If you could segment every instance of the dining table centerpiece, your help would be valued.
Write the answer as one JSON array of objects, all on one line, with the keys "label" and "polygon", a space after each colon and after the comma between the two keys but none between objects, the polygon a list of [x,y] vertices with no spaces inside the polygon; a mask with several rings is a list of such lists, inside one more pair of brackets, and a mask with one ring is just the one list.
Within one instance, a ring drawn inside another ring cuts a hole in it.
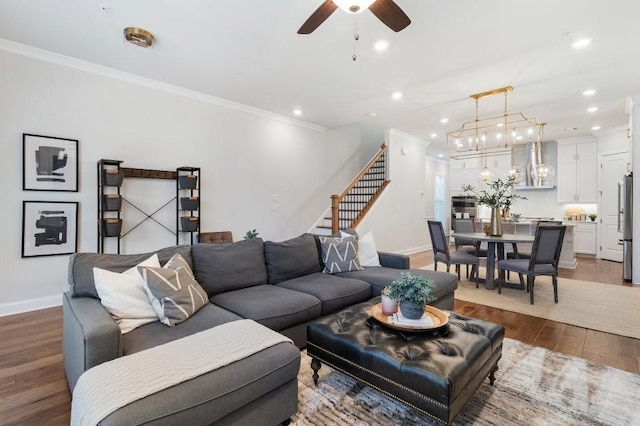
[{"label": "dining table centerpiece", "polygon": [[498,178],[487,184],[488,188],[478,191],[471,185],[463,185],[462,190],[468,195],[472,196],[478,205],[485,205],[491,208],[491,216],[490,223],[485,228],[485,234],[492,236],[499,236],[503,235],[502,220],[503,213],[509,210],[514,202],[519,199],[525,199],[527,198],[513,192],[513,187],[516,182],[516,176],[511,176],[505,179]]}]

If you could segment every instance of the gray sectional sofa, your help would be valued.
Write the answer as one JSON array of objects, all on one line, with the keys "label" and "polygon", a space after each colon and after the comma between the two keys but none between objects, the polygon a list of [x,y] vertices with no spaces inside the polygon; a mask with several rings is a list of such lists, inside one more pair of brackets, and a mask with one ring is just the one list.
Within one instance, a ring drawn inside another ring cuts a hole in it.
[{"label": "gray sectional sofa", "polygon": [[[68,279],[70,288],[63,296],[63,352],[65,369],[69,386],[72,391],[81,374],[93,366],[242,318],[251,319],[290,338],[296,344],[279,344],[241,361],[128,405],[105,419],[101,424],[148,422],[162,424],[181,422],[187,424],[231,423],[254,424],[276,424],[285,420],[297,411],[297,374],[300,358],[299,349],[306,345],[306,323],[343,308],[378,296],[383,287],[400,276],[400,271],[409,269],[409,257],[379,252],[381,266],[337,274],[322,273],[323,267],[317,237],[309,233],[284,242],[273,242],[254,239],[219,245],[205,244],[170,247],[156,252],[162,264],[178,252],[191,265],[196,278],[210,298],[210,302],[184,322],[172,327],[156,322],[144,325],[124,335],[109,313],[100,303],[93,279],[93,266],[121,273],[148,258],[151,254],[129,255],[80,253],[70,256]],[[433,305],[443,309],[453,309],[453,294],[458,285],[457,276],[444,272],[412,270],[413,274],[421,274],[434,280],[438,299]],[[181,402],[171,397],[177,388],[181,391]]]}]

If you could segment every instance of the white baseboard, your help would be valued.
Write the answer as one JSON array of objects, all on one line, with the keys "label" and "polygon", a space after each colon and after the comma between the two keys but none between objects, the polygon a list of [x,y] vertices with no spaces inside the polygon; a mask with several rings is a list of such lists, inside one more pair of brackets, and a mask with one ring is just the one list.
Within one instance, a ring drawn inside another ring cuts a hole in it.
[{"label": "white baseboard", "polygon": [[431,245],[423,245],[425,246],[421,246],[413,248],[402,250],[397,252],[398,254],[409,255],[420,252],[433,250]]},{"label": "white baseboard", "polygon": [[62,294],[58,295],[25,300],[16,302],[0,304],[0,317],[48,308],[62,305]]}]

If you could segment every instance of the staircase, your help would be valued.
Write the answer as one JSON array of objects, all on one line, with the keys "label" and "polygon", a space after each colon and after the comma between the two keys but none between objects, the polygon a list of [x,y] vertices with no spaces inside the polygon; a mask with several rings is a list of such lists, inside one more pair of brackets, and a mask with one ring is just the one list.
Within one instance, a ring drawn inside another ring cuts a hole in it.
[{"label": "staircase", "polygon": [[388,176],[388,147],[383,144],[378,152],[341,194],[331,196],[331,216],[325,217],[323,223],[316,227],[317,234],[324,235],[336,233],[340,230],[356,227],[362,220],[389,183]]}]

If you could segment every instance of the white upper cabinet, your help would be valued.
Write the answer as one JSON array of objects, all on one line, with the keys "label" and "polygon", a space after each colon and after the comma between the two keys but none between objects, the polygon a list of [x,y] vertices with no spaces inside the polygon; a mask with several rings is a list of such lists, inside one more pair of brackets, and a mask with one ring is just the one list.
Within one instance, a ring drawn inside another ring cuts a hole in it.
[{"label": "white upper cabinet", "polygon": [[480,170],[478,167],[478,159],[472,159],[460,160],[450,159],[450,190],[451,194],[462,194],[462,185],[471,185],[476,188],[478,187]]},{"label": "white upper cabinet", "polygon": [[592,138],[583,138],[580,140],[568,140],[558,141],[558,165],[556,173],[558,192],[558,202],[565,203],[579,202],[582,203],[593,203],[597,202],[597,142]]}]

